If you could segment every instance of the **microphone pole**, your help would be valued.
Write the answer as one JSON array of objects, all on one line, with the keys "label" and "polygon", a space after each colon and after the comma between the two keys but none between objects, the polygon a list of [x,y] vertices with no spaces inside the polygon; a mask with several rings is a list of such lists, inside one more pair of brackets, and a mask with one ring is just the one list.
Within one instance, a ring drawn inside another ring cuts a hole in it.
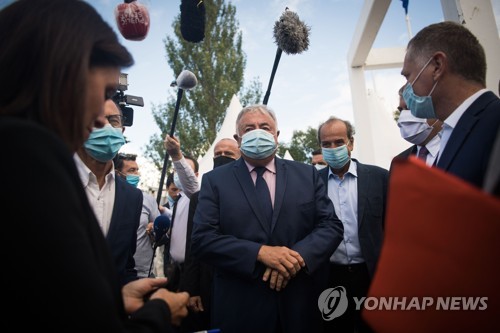
[{"label": "microphone pole", "polygon": [[267,105],[271,91],[272,86],[276,72],[278,67],[282,52],[282,49],[278,47],[277,50],[273,66],[272,71],[268,85],[268,86],[263,102],[264,105]]},{"label": "microphone pole", "polygon": [[298,54],[308,49],[309,43],[309,37],[308,37],[310,28],[303,22],[299,18],[297,14],[291,11],[286,7],[284,12],[281,16],[279,20],[275,22],[274,31],[274,35],[275,41],[278,46],[268,86],[263,102],[264,105],[267,105],[271,91],[272,86],[282,53],[283,51],[288,54]]},{"label": "microphone pole", "polygon": [[[197,78],[193,73],[188,70],[183,70],[179,75],[176,80],[172,82],[171,86],[177,86],[178,88],[177,99],[173,118],[169,135],[172,137],[174,134],[176,123],[181,101],[183,95],[183,91],[193,89],[197,84]],[[160,205],[161,198],[167,166],[169,158],[168,152],[165,148],[165,153],[164,160],[157,197],[157,204]]]},{"label": "microphone pole", "polygon": [[[157,204],[160,205],[161,198],[163,186],[164,184],[165,176],[168,164],[169,156],[168,152],[165,148],[165,154],[164,159],[161,176],[158,190],[157,199]],[[177,119],[180,106],[180,104],[183,94],[184,89],[180,88],[178,89],[177,98],[174,114],[169,135],[172,137],[174,134]]]}]

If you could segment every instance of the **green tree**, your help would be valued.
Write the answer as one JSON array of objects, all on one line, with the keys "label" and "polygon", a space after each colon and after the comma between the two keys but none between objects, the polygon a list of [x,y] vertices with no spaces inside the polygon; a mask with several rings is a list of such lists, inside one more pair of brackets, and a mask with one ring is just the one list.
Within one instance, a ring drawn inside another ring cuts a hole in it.
[{"label": "green tree", "polygon": [[[225,114],[233,95],[239,95],[242,105],[259,102],[262,95],[262,88],[257,78],[253,79],[248,88],[244,89],[244,71],[246,64],[246,56],[242,50],[242,36],[236,16],[236,7],[230,3],[226,4],[224,0],[205,1],[206,14],[205,37],[203,41],[198,43],[187,42],[182,37],[180,30],[180,13],[172,24],[174,30],[175,38],[167,36],[164,41],[166,50],[168,64],[177,76],[184,68],[192,71],[198,79],[198,85],[192,90],[184,93],[180,106],[174,135],[180,139],[182,150],[196,158],[206,152],[213,141],[224,120]],[[163,164],[164,156],[163,140],[166,134],[169,134],[175,109],[176,98],[170,97],[166,103],[154,106],[152,111],[155,121],[161,130],[161,134],[153,135],[146,147],[145,155],[160,168]]]},{"label": "green tree", "polygon": [[280,145],[278,149],[278,155],[283,157],[287,149],[288,150],[293,159],[300,162],[309,163],[312,155],[313,151],[319,148],[319,145],[317,135],[317,129],[310,127],[308,127],[306,131],[302,131],[298,130],[294,131],[290,143],[280,142]]}]

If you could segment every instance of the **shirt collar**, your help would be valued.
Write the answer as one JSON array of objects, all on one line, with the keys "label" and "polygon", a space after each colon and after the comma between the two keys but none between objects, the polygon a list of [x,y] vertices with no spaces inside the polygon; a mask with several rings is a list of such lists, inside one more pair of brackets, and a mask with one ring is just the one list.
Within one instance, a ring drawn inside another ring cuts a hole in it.
[{"label": "shirt collar", "polygon": [[[275,158],[273,158],[266,166],[265,164],[266,169],[274,174],[276,174]],[[256,167],[250,164],[245,160],[244,161],[248,169],[249,173],[251,173],[255,168]]]},{"label": "shirt collar", "polygon": [[436,157],[439,151],[440,145],[440,135],[435,135],[425,146],[431,155],[432,157]]},{"label": "shirt collar", "polygon": [[445,119],[444,123],[444,127],[448,127],[452,129],[456,126],[461,117],[474,101],[478,98],[484,93],[488,91],[487,89],[481,89],[472,95],[462,102],[462,104],[458,107]]},{"label": "shirt collar", "polygon": [[[353,159],[351,159],[351,162],[349,167],[347,171],[344,175],[344,179],[346,176],[346,175],[350,174],[355,177],[357,178],[358,177],[357,172],[357,161]],[[328,167],[328,178],[332,177],[339,178],[336,174],[333,173],[330,167]]]},{"label": "shirt collar", "polygon": [[[88,186],[89,182],[90,182],[91,178],[96,182],[97,178],[93,172],[89,169],[81,159],[77,153],[74,153],[74,156],[73,156],[76,166],[84,187]],[[113,180],[115,180],[115,173],[114,164],[113,162],[109,173],[105,177],[107,182]]]}]

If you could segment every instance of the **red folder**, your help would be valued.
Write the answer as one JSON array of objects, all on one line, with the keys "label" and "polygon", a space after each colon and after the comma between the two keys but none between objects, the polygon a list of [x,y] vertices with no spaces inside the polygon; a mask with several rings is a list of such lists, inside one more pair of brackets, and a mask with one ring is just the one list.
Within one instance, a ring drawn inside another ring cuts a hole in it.
[{"label": "red folder", "polygon": [[[413,158],[395,161],[391,173],[389,189],[384,242],[378,266],[363,311],[363,317],[376,332],[500,332],[500,200],[439,169],[426,166],[422,161]],[[421,304],[432,300],[434,305]],[[392,305],[387,305],[392,296]],[[396,304],[393,297],[398,297]]]}]

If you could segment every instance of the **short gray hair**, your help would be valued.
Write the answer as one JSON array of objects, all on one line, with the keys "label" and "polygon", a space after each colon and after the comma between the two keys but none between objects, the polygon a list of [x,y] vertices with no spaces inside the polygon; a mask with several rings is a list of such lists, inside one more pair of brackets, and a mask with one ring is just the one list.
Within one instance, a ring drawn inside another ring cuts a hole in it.
[{"label": "short gray hair", "polygon": [[274,111],[270,109],[267,105],[261,104],[254,104],[256,105],[252,105],[244,107],[239,113],[236,120],[236,132],[238,136],[240,135],[239,130],[239,124],[241,120],[241,119],[246,113],[255,112],[259,112],[263,114],[267,114],[274,120],[277,130],[278,123]]}]

